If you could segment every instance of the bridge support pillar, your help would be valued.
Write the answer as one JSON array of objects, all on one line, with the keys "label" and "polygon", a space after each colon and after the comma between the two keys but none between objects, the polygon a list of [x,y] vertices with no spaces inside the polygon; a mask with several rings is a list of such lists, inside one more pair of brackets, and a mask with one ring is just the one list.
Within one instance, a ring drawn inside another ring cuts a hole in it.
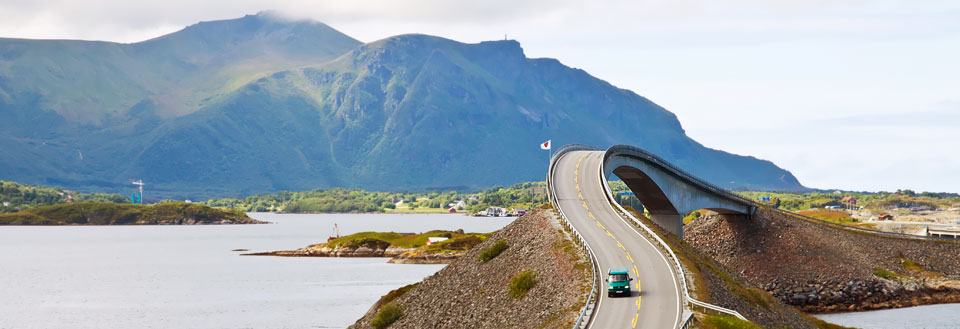
[{"label": "bridge support pillar", "polygon": [[670,232],[675,234],[682,239],[683,233],[683,217],[678,214],[660,214],[650,213],[650,219],[655,223],[664,229]]}]

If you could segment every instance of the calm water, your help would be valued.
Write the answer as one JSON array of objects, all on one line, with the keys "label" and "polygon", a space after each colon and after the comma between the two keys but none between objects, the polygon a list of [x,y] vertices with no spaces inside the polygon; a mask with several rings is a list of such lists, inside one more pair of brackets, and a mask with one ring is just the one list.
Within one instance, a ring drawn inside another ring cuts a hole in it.
[{"label": "calm water", "polygon": [[829,322],[845,326],[868,329],[895,329],[906,328],[929,329],[951,329],[960,328],[960,304],[941,304],[897,309],[861,312],[815,315],[819,318]]},{"label": "calm water", "polygon": [[510,219],[475,218],[458,215],[285,215],[254,213],[251,217],[276,223],[264,225],[176,226],[0,227],[0,328],[343,328],[354,322],[382,295],[391,290],[423,279],[441,269],[444,265],[388,265],[385,258],[296,258],[239,256],[232,249],[242,248],[258,251],[293,249],[326,240],[336,222],[343,234],[366,231],[420,232],[437,229],[491,232],[509,223]]}]

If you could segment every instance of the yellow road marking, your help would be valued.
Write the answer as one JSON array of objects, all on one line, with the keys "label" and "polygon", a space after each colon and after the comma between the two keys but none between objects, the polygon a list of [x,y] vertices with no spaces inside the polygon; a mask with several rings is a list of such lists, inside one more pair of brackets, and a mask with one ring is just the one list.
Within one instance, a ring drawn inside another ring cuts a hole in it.
[{"label": "yellow road marking", "polygon": [[596,219],[592,213],[593,212],[588,212],[588,216],[593,219]]},{"label": "yellow road marking", "polygon": [[606,234],[607,235],[614,239],[615,241],[616,239],[607,229]]},{"label": "yellow road marking", "polygon": [[626,252],[626,254],[629,261],[630,259],[631,264],[632,263],[634,262],[630,254],[628,253],[630,252]]},{"label": "yellow road marking", "polygon": [[604,226],[599,222],[596,222],[598,226],[602,229],[606,230]]},{"label": "yellow road marking", "polygon": [[586,203],[584,201],[583,203],[583,207],[587,210],[589,211],[589,209]]},{"label": "yellow road marking", "polygon": [[583,199],[582,193],[579,193],[578,191],[578,196],[582,201]]},{"label": "yellow road marking", "polygon": [[621,249],[625,250],[624,246],[618,241],[617,240],[617,244]]},{"label": "yellow road marking", "polygon": [[[634,264],[634,268],[635,276],[639,277],[639,273],[636,266]],[[638,280],[638,282],[638,290],[640,285],[639,282]]]},{"label": "yellow road marking", "polygon": [[636,326],[639,314],[637,314],[639,313],[635,314],[635,316],[632,321],[632,325],[634,325],[631,327],[635,328]]},{"label": "yellow road marking", "polygon": [[579,192],[580,191],[579,184],[576,184],[576,188],[578,191]]},{"label": "yellow road marking", "polygon": [[574,182],[577,183],[578,183],[578,180],[576,175],[574,178]]}]

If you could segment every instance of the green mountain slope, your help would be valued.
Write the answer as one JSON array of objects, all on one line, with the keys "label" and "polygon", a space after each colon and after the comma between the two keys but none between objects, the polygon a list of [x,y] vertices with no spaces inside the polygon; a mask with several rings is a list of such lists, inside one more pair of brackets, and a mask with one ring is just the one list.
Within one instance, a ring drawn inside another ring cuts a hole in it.
[{"label": "green mountain slope", "polygon": [[[789,190],[804,189],[794,177],[770,162],[709,149],[687,137],[675,116],[647,99],[550,59],[529,59],[515,40],[467,44],[425,35],[402,35],[342,50],[353,41],[318,23],[278,21],[262,14],[236,20],[198,24],[171,35],[132,45],[117,45],[155,56],[156,74],[180,71],[191,73],[182,78],[157,78],[150,81],[175,81],[169,90],[107,77],[84,76],[97,92],[109,93],[111,89],[100,85],[121,84],[131,89],[114,92],[122,110],[109,111],[95,120],[71,118],[69,110],[50,106],[60,95],[17,91],[67,83],[54,78],[22,84],[9,72],[0,73],[0,112],[19,121],[0,132],[0,144],[16,153],[0,159],[0,177],[26,182],[102,190],[122,189],[129,180],[141,178],[151,184],[152,195],[194,198],[337,187],[389,190],[453,187],[481,187],[543,179],[548,154],[536,146],[549,138],[557,145],[581,143],[604,147],[614,144],[634,144],[645,148],[723,187]],[[138,87],[148,96],[134,96]],[[82,50],[70,58],[88,56]]]}]

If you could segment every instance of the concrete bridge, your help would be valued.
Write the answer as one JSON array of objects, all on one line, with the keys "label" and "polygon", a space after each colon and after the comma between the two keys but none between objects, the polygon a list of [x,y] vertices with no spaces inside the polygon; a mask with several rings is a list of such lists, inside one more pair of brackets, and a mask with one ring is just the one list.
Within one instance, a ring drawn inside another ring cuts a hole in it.
[{"label": "concrete bridge", "polygon": [[599,291],[591,312],[583,311],[588,320],[577,323],[593,328],[685,328],[692,314],[683,306],[689,303],[742,317],[739,313],[690,299],[687,295],[682,272],[678,263],[671,263],[668,249],[658,247],[633,226],[627,214],[617,209],[607,182],[611,175],[621,178],[650,212],[653,220],[677,234],[682,234],[682,215],[700,209],[710,209],[727,215],[750,216],[755,213],[754,203],[712,185],[671,165],[658,157],[638,148],[627,146],[615,146],[605,151],[584,145],[567,145],[559,149],[552,157],[547,177],[547,183],[552,202],[565,220],[586,245],[594,261],[595,273],[604,278],[608,268],[627,268],[635,280],[635,289],[625,298],[608,297],[600,279],[596,283]]},{"label": "concrete bridge", "polygon": [[637,147],[622,145],[616,145],[605,151],[603,158],[603,175],[608,179],[614,174],[626,184],[648,211],[651,219],[659,225],[676,234],[682,236],[682,217],[696,210],[705,209],[726,215],[741,216],[748,218],[756,212],[756,206],[752,201],[729,192],[682,170],[653,154]]}]

